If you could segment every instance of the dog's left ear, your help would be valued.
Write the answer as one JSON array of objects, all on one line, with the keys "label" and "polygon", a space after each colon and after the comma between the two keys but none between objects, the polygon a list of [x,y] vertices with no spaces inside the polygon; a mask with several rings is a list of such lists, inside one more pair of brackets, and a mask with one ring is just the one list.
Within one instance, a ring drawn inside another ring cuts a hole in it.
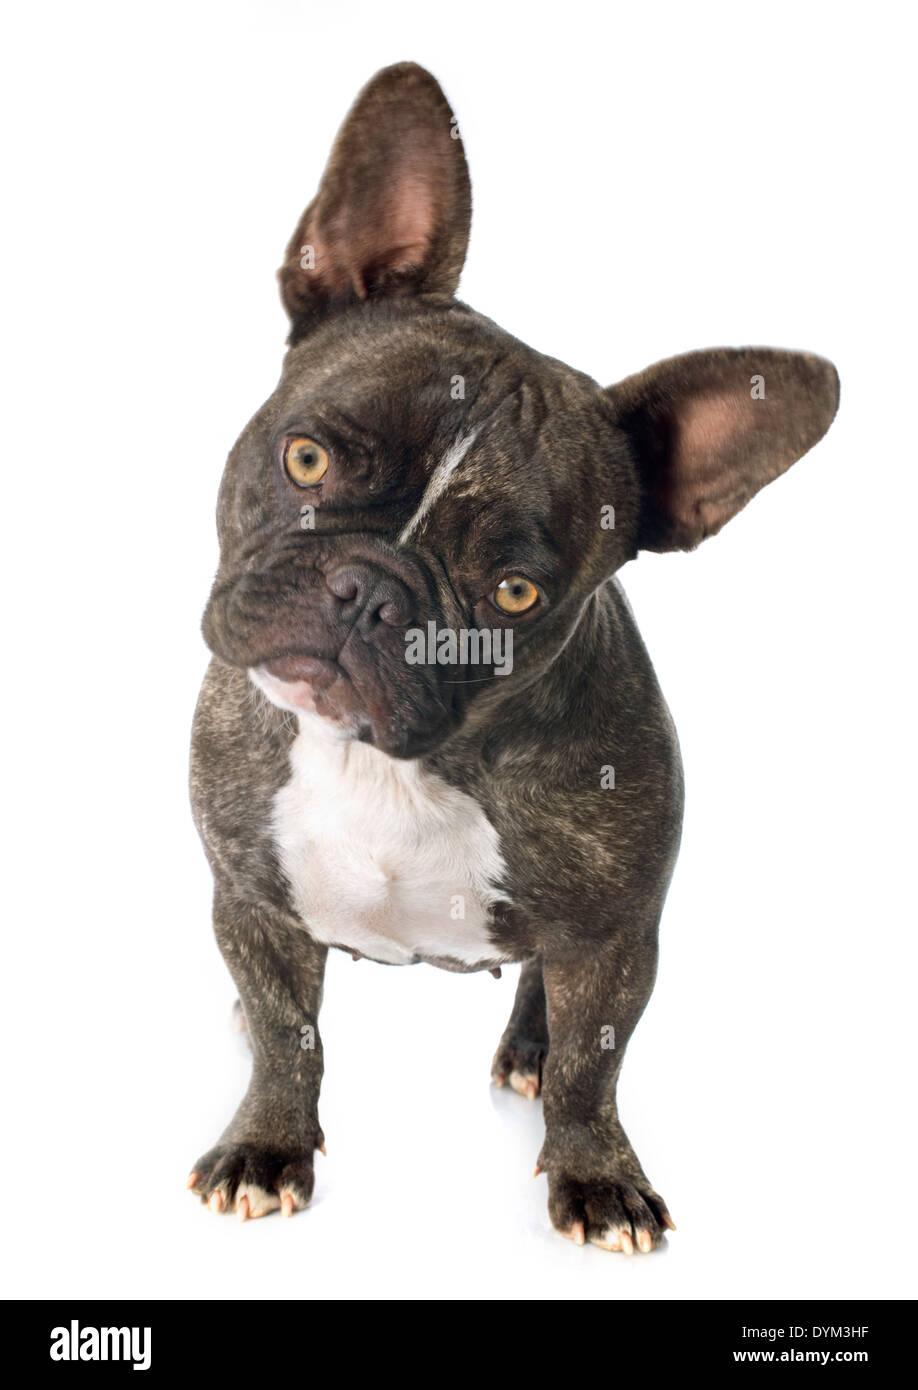
[{"label": "dog's left ear", "polygon": [[363,88],[339,132],[317,194],[300,221],[279,274],[282,298],[293,324],[291,341],[295,341],[325,314],[371,296],[455,291],[466,254],[471,214],[471,193],[467,166],[456,122],[436,80],[423,68],[407,61],[382,70]]},{"label": "dog's left ear", "polygon": [[636,455],[643,499],[636,547],[658,551],[689,549],[719,530],[765,485],[783,473],[824,435],[836,413],[839,396],[838,375],[832,363],[813,355],[771,349],[745,348],[696,352],[665,361],[603,392],[618,425],[629,435]]}]

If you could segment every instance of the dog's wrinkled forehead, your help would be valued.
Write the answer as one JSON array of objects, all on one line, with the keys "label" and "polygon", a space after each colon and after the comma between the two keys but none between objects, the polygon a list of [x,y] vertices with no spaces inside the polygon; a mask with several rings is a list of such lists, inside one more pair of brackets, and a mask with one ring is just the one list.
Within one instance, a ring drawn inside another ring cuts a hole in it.
[{"label": "dog's wrinkled forehead", "polygon": [[[569,540],[568,520],[584,487],[584,463],[609,427],[599,410],[597,385],[583,375],[538,354],[462,305],[402,303],[365,306],[333,320],[288,352],[281,384],[273,400],[272,438],[304,434],[320,443],[331,459],[320,493],[313,498],[319,527],[333,517],[337,526],[378,530],[402,546],[497,550],[541,539],[562,549]],[[553,513],[558,523],[556,540],[551,539]]]}]

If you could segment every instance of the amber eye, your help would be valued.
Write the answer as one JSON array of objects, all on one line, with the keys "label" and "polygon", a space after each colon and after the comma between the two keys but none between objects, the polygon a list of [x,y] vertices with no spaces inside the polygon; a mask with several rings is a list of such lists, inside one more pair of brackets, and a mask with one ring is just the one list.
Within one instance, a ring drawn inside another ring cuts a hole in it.
[{"label": "amber eye", "polygon": [[491,596],[492,600],[499,609],[510,615],[518,615],[526,612],[534,606],[540,596],[537,588],[525,577],[514,574],[506,577],[501,581]]},{"label": "amber eye", "polygon": [[317,484],[324,476],[328,468],[328,455],[321,445],[309,438],[299,437],[289,440],[285,445],[283,459],[287,473],[298,486],[305,487]]}]

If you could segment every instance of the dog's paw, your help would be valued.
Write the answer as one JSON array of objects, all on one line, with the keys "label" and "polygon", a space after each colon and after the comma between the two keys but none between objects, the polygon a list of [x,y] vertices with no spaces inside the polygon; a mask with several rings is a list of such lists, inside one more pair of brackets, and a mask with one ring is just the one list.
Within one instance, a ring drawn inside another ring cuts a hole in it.
[{"label": "dog's paw", "polygon": [[647,1185],[628,1178],[605,1180],[579,1181],[563,1174],[549,1181],[549,1215],[556,1230],[582,1245],[587,1241],[605,1250],[648,1253],[661,1243],[666,1229],[676,1230],[662,1198]]},{"label": "dog's paw", "polygon": [[542,1072],[548,1049],[548,1042],[514,1035],[510,1037],[504,1036],[492,1061],[491,1074],[492,1083],[499,1088],[509,1084],[514,1091],[528,1099],[534,1099],[540,1094]]},{"label": "dog's paw", "polygon": [[[285,1217],[309,1204],[314,1186],[313,1151],[295,1153],[274,1151],[251,1143],[221,1143],[199,1159],[188,1179],[187,1186],[216,1214],[235,1211],[241,1221],[262,1216],[279,1209]],[[316,1146],[325,1150],[320,1136]]]}]

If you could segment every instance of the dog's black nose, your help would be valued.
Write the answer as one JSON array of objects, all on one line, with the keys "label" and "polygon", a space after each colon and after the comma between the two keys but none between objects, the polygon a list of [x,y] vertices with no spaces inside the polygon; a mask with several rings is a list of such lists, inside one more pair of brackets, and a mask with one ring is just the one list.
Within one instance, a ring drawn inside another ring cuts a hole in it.
[{"label": "dog's black nose", "polygon": [[369,635],[380,623],[393,627],[407,626],[412,620],[414,606],[410,592],[398,578],[364,562],[354,561],[337,566],[326,574],[326,584],[331,593],[358,613],[357,626],[364,635]]}]

